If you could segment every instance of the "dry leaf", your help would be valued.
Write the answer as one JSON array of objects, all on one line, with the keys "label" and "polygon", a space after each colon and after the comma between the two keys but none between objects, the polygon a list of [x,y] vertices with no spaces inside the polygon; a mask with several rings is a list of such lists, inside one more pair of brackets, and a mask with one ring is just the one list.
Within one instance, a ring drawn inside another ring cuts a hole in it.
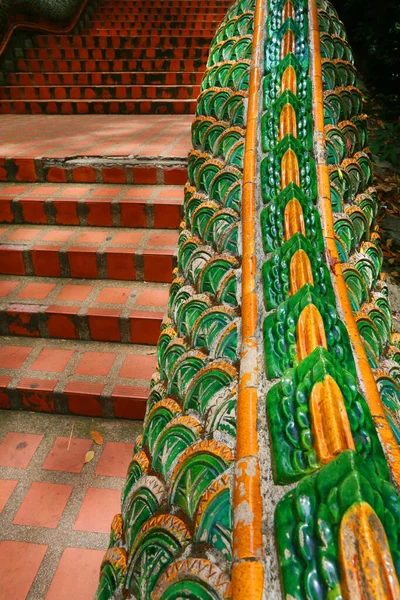
[{"label": "dry leaf", "polygon": [[94,451],[92,450],[90,451],[88,451],[85,456],[85,463],[87,463],[93,460],[94,456]]},{"label": "dry leaf", "polygon": [[387,247],[390,248],[393,242],[393,238],[389,238],[386,243]]},{"label": "dry leaf", "polygon": [[396,277],[400,274],[396,271],[392,271],[390,274],[395,277]]},{"label": "dry leaf", "polygon": [[91,431],[90,434],[94,442],[98,445],[102,445],[104,440],[103,441],[103,436],[97,431],[93,430],[95,431]]}]

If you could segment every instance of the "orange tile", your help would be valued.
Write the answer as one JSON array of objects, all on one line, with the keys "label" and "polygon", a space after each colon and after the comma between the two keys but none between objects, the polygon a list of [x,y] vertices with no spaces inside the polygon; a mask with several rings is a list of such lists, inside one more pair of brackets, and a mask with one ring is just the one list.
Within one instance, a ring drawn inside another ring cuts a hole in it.
[{"label": "orange tile", "polygon": [[149,393],[149,389],[132,386],[119,386],[114,387],[112,395],[114,406],[114,414],[116,418],[133,419],[141,420],[145,417],[147,399]]},{"label": "orange tile", "polygon": [[95,474],[99,476],[108,476],[125,478],[133,453],[134,444],[118,442],[106,442],[100,458],[96,467]]},{"label": "orange tile", "polygon": [[92,446],[92,441],[88,439],[73,438],[65,437],[57,437],[42,466],[42,469],[47,470],[62,471],[76,473],[80,473],[85,463],[85,456]]},{"label": "orange tile", "polygon": [[0,297],[5,297],[11,293],[19,284],[21,282],[15,281],[10,281],[2,280],[4,281],[0,281]]},{"label": "orange tile", "polygon": [[144,267],[144,280],[150,282],[163,282],[170,283],[172,279],[172,274],[174,263],[174,255],[172,250],[167,250],[159,249],[157,250],[147,249],[143,251]]},{"label": "orange tile", "polygon": [[17,385],[17,390],[21,392],[21,397],[22,407],[25,409],[41,412],[54,413],[55,411],[53,392],[57,382],[56,380],[46,380],[31,378],[23,378]]},{"label": "orange tile", "polygon": [[161,290],[150,289],[146,289],[141,291],[136,301],[136,305],[151,306],[155,306],[166,307],[168,302],[169,294],[169,289]]},{"label": "orange tile", "polygon": [[25,600],[26,597],[38,571],[47,549],[47,545],[13,541],[2,541],[0,544],[0,598],[14,600]]},{"label": "orange tile", "polygon": [[99,574],[101,564],[104,557],[104,550],[93,550],[77,548],[65,548],[49,590],[45,600],[69,600],[73,598],[77,600],[88,600],[94,598],[98,584]]},{"label": "orange tile", "polygon": [[175,248],[177,244],[178,240],[178,233],[152,233],[148,241],[148,246],[167,246]]},{"label": "orange tile", "polygon": [[20,346],[2,346],[0,349],[0,367],[4,369],[11,369],[20,368],[21,366],[32,350],[32,347]]},{"label": "orange tile", "polygon": [[156,312],[136,311],[132,311],[129,316],[130,322],[130,332],[131,342],[139,344],[156,344],[160,333],[160,329],[163,316],[163,313]]},{"label": "orange tile", "polygon": [[125,359],[121,370],[119,376],[123,378],[144,379],[150,380],[156,368],[157,362],[157,355],[128,355]]},{"label": "orange tile", "polygon": [[18,480],[12,480],[0,479],[0,514],[1,514],[18,483]]},{"label": "orange tile", "polygon": [[109,287],[105,287],[96,299],[97,303],[125,304],[131,293],[131,289],[129,288]]},{"label": "orange tile", "polygon": [[55,287],[57,285],[55,284],[35,283],[31,283],[26,286],[18,293],[17,297],[22,298],[43,299],[47,297]]},{"label": "orange tile", "polygon": [[94,488],[92,487],[88,489],[77,518],[73,527],[73,530],[105,533],[109,532],[111,522],[115,514],[120,511],[121,493],[119,490],[115,490],[100,488]]},{"label": "orange tile", "polygon": [[0,444],[0,466],[26,469],[44,436],[36,434],[29,434],[13,432],[8,432]]},{"label": "orange tile", "polygon": [[121,232],[115,235],[111,243],[115,245],[123,244],[126,245],[138,245],[143,235],[143,232],[137,232],[133,231],[131,232]]},{"label": "orange tile", "polygon": [[91,193],[90,198],[97,198],[102,197],[111,198],[115,197],[120,193],[123,188],[122,187],[118,187],[110,186],[106,185],[108,186],[104,186],[100,187],[100,186]]},{"label": "orange tile", "polygon": [[36,276],[61,276],[61,271],[59,261],[59,246],[47,246],[43,245],[41,246],[36,246],[32,247],[31,252],[32,259],[34,270]]},{"label": "orange tile", "polygon": [[102,417],[102,408],[100,398],[104,385],[95,383],[69,381],[65,387],[64,392],[67,397],[69,411],[73,414],[95,417]]},{"label": "orange tile", "polygon": [[154,187],[152,186],[140,187],[136,186],[132,186],[127,192],[124,196],[124,198],[146,198],[150,197],[153,193],[154,191]]},{"label": "orange tile", "polygon": [[65,369],[67,364],[74,353],[74,350],[63,350],[51,348],[47,349],[42,349],[38,357],[31,366],[30,369],[34,371],[45,371],[62,373]]},{"label": "orange tile", "polygon": [[80,361],[75,370],[75,374],[107,376],[116,358],[116,353],[96,352],[84,352]]},{"label": "orange tile", "polygon": [[108,232],[107,232],[88,231],[83,233],[76,238],[76,243],[83,243],[100,244],[105,241],[105,240],[109,234]]},{"label": "orange tile", "polygon": [[40,241],[59,242],[64,242],[70,239],[74,233],[74,231],[72,230],[65,229],[61,229],[59,230],[55,230],[51,231],[43,236]]},{"label": "orange tile", "polygon": [[7,240],[18,241],[29,241],[33,239],[42,232],[40,229],[21,228],[14,231],[14,232],[7,236]]},{"label": "orange tile", "polygon": [[92,290],[93,286],[82,285],[74,284],[66,284],[57,296],[57,300],[74,301],[81,302],[85,300]]},{"label": "orange tile", "polygon": [[73,489],[73,485],[56,484],[43,482],[33,482],[17,512],[12,522],[12,524],[39,527],[56,528],[60,520],[71,493]]},{"label": "orange tile", "polygon": [[131,248],[108,248],[105,252],[108,278],[113,279],[117,279],[131,281],[135,280],[136,277],[134,261],[134,257],[136,250]]},{"label": "orange tile", "polygon": [[23,254],[23,246],[7,246],[5,245],[0,248],[0,273],[2,274],[25,275],[25,268]]},{"label": "orange tile", "polygon": [[78,306],[65,307],[61,306],[49,306],[45,311],[47,319],[47,324],[48,332],[50,337],[59,338],[75,339],[79,338],[77,326],[75,322],[75,318],[81,308]]},{"label": "orange tile", "polygon": [[73,246],[68,249],[67,253],[69,262],[71,277],[86,278],[97,278],[98,276],[96,252],[97,254],[97,248],[93,247]]},{"label": "orange tile", "polygon": [[73,186],[63,187],[58,197],[60,198],[63,197],[81,197],[88,193],[91,189],[91,187],[89,186],[71,185]]},{"label": "orange tile", "polygon": [[133,179],[135,184],[157,184],[157,169],[154,167],[133,167]]},{"label": "orange tile", "polygon": [[87,312],[91,339],[102,341],[120,341],[120,325],[119,320],[121,309],[111,308],[113,309],[104,308],[98,307],[100,308],[90,308]]}]

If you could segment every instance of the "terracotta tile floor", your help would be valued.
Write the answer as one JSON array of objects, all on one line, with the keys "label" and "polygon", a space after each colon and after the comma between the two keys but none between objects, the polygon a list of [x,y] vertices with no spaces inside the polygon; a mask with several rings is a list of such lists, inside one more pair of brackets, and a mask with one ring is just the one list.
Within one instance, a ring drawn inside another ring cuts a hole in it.
[{"label": "terracotta tile floor", "polygon": [[[193,115],[91,115],[89,119],[84,115],[11,115],[0,115],[0,157],[35,158],[39,156],[61,159],[72,156],[108,156],[123,157],[140,153],[143,156],[154,156],[155,147],[157,156],[172,157],[186,157],[191,146],[190,131]],[[81,194],[82,190],[78,191],[78,186],[74,186],[73,194]],[[29,130],[29,138],[25,135]]]},{"label": "terracotta tile floor", "polygon": [[[97,586],[99,569],[108,542],[111,518],[120,510],[120,497],[126,473],[133,451],[133,442],[143,426],[138,422],[2,411],[0,418],[0,598],[15,600],[92,600]],[[92,430],[100,432],[104,440],[102,445],[94,444],[90,434]],[[85,464],[85,455],[90,450],[94,450],[94,459]]]}]

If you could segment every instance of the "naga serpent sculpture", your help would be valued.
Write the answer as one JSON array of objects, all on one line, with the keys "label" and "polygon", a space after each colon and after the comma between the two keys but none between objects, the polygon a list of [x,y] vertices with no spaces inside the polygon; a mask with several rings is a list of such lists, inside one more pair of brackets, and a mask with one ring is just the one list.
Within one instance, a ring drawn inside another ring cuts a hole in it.
[{"label": "naga serpent sculpture", "polygon": [[400,599],[400,462],[399,337],[393,333],[387,286],[381,275],[382,256],[375,219],[379,205],[374,188],[366,122],[351,50],[342,24],[329,0],[237,0],[231,7],[213,39],[192,128],[193,149],[190,153],[176,271],[158,345],[158,368],[152,380],[143,433],[137,440],[122,499],[122,511],[113,521],[110,545],[102,565],[97,599],[176,600],[269,599],[310,600]]}]

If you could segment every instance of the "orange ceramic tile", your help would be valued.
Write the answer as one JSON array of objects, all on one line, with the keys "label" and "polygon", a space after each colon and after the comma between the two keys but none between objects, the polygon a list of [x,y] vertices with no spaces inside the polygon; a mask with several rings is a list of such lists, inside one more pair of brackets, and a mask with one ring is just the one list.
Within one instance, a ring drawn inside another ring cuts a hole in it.
[{"label": "orange ceramic tile", "polygon": [[146,215],[145,208],[146,200],[137,198],[124,198],[119,201],[121,218],[121,225],[124,227],[146,227]]},{"label": "orange ceramic tile", "polygon": [[63,553],[45,600],[71,600],[71,598],[78,600],[89,600],[94,598],[98,583],[100,567],[104,556],[104,550],[93,550],[77,548],[66,548]]},{"label": "orange ceramic tile", "polygon": [[72,485],[57,484],[42,482],[33,482],[17,512],[12,522],[13,524],[37,527],[56,528],[60,520],[71,493],[73,489]]},{"label": "orange ceramic tile", "polygon": [[39,185],[32,188],[27,188],[27,191],[29,191],[29,195],[32,196],[44,196],[49,197],[57,193],[60,189],[60,187],[56,186],[43,185]]},{"label": "orange ceramic tile", "polygon": [[130,332],[131,342],[139,344],[156,344],[160,333],[160,329],[163,316],[163,313],[156,312],[132,311],[129,316],[130,322]]},{"label": "orange ceramic tile", "polygon": [[102,341],[120,341],[120,331],[119,320],[121,309],[114,309],[102,308],[90,308],[87,312],[91,339]]},{"label": "orange ceramic tile", "polygon": [[178,233],[152,233],[149,238],[148,243],[149,246],[163,246],[176,247],[178,240]]},{"label": "orange ceramic tile", "polygon": [[75,241],[77,243],[83,243],[100,244],[105,241],[105,240],[109,234],[108,232],[88,231],[79,235]]},{"label": "orange ceramic tile", "polygon": [[0,544],[0,598],[14,600],[25,600],[26,597],[38,571],[47,549],[47,545],[13,541],[2,541]]},{"label": "orange ceramic tile", "polygon": [[89,166],[83,166],[81,167],[74,167],[72,174],[73,180],[76,182],[86,182],[90,183],[95,182],[95,171],[93,167]]},{"label": "orange ceramic tile", "polygon": [[43,435],[12,432],[8,432],[0,444],[0,466],[25,469],[29,464],[43,438]]},{"label": "orange ceramic tile", "polygon": [[[124,478],[126,477],[128,467],[132,458],[134,445],[130,443],[114,442],[106,442],[100,458],[96,467],[95,474],[101,476],[119,477]],[[1,480],[0,482],[0,490],[1,488]]]},{"label": "orange ceramic tile", "polygon": [[28,241],[32,240],[37,236],[38,236],[41,231],[40,229],[22,228],[17,229],[7,236],[7,240],[14,241]]},{"label": "orange ceramic tile", "polygon": [[132,248],[126,248],[122,249],[116,248],[108,248],[105,252],[108,278],[132,281],[136,278],[134,259],[134,257],[136,250]]},{"label": "orange ceramic tile", "polygon": [[95,247],[71,246],[67,252],[70,268],[71,277],[86,278],[97,278],[98,276],[96,252],[97,254],[97,248]]},{"label": "orange ceramic tile", "polygon": [[90,487],[87,492],[76,520],[73,529],[80,531],[85,531],[103,533],[108,533],[110,528],[110,524],[115,514],[120,511],[121,492],[117,490]]},{"label": "orange ceramic tile", "polygon": [[64,389],[64,393],[66,394],[68,401],[68,405],[69,411],[73,414],[95,417],[102,417],[102,409],[100,401],[100,396],[105,385],[94,383],[69,381]]},{"label": "orange ceramic tile", "polygon": [[133,167],[133,179],[135,184],[157,184],[157,171],[155,167]]},{"label": "orange ceramic tile", "polygon": [[60,263],[59,262],[59,246],[50,246],[41,245],[31,247],[31,254],[35,275],[40,276],[53,276],[57,277],[61,275]]},{"label": "orange ceramic tile", "polygon": [[57,382],[56,380],[46,380],[30,378],[22,378],[17,385],[17,389],[21,394],[21,401],[23,409],[31,410],[41,412],[54,413],[55,411],[53,392]]},{"label": "orange ceramic tile", "polygon": [[156,368],[157,362],[157,356],[137,355],[128,355],[125,359],[121,370],[119,374],[121,378],[145,379],[150,380]]},{"label": "orange ceramic tile", "polygon": [[2,346],[0,349],[0,368],[7,369],[13,369],[20,368],[32,350],[32,347],[22,346]]},{"label": "orange ceramic tile", "polygon": [[75,473],[80,473],[85,463],[85,456],[92,446],[92,441],[88,439],[73,438],[65,437],[57,437],[42,466],[42,469]]},{"label": "orange ceramic tile", "polygon": [[69,284],[65,285],[57,296],[57,300],[72,301],[83,302],[92,291],[93,287],[88,285]]},{"label": "orange ceramic tile", "polygon": [[44,235],[41,239],[41,241],[50,242],[65,242],[70,239],[74,233],[74,231],[70,229],[59,229],[57,230],[53,230]]},{"label": "orange ceramic tile", "polygon": [[[0,479],[0,513],[2,512],[18,483],[18,480]],[[126,470],[125,473],[126,475]]]},{"label": "orange ceramic tile", "polygon": [[112,214],[111,209],[111,198],[98,198],[95,200],[90,200],[86,201],[86,205],[88,210],[87,221],[88,225],[93,226],[111,226],[113,222]]},{"label": "orange ceramic tile", "polygon": [[97,303],[125,304],[131,293],[131,289],[129,288],[109,287],[105,287],[101,292],[96,299]]},{"label": "orange ceramic tile", "polygon": [[18,293],[17,297],[22,298],[43,299],[47,297],[51,292],[55,288],[56,284],[36,283],[31,283],[26,286]]},{"label": "orange ceramic tile", "polygon": [[109,373],[116,357],[116,353],[98,352],[84,352],[80,361],[75,370],[75,374],[105,376]]},{"label": "orange ceramic tile", "polygon": [[138,419],[140,420],[144,418],[146,410],[146,405],[149,392],[149,389],[132,386],[121,386],[119,385],[114,387],[112,395],[114,406],[114,414],[116,418],[133,419]]},{"label": "orange ceramic tile", "polygon": [[131,231],[133,232],[121,232],[116,234],[112,240],[112,245],[138,245],[143,235],[142,232]]},{"label": "orange ceramic tile", "polygon": [[145,199],[151,196],[154,192],[154,187],[150,186],[142,187],[137,186],[133,186],[128,190],[124,196],[124,198],[136,198],[140,199],[144,198]]},{"label": "orange ceramic tile", "polygon": [[75,318],[81,308],[78,306],[65,307],[59,306],[49,306],[45,311],[47,319],[47,324],[48,332],[50,337],[72,339],[78,339],[78,330],[75,322]]},{"label": "orange ceramic tile", "polygon": [[79,225],[79,218],[77,212],[77,203],[75,199],[59,199],[57,198],[52,201],[56,211],[55,222],[61,225]]},{"label": "orange ceramic tile", "polygon": [[33,371],[41,371],[56,372],[60,373],[64,371],[70,359],[75,352],[72,350],[64,350],[52,348],[43,348],[39,355],[30,368]]},{"label": "orange ceramic tile", "polygon": [[111,198],[117,196],[123,188],[122,187],[106,186],[98,187],[98,188],[93,191],[90,195],[90,198],[95,198],[102,197]]},{"label": "orange ceramic tile", "polygon": [[45,210],[45,206],[44,199],[32,198],[22,198],[19,202],[22,208],[23,219],[26,223],[41,224],[47,224],[47,216]]},{"label": "orange ceramic tile", "polygon": [[166,307],[168,302],[169,293],[169,289],[162,290],[146,289],[141,291],[136,301],[136,305],[151,306],[155,306]]},{"label": "orange ceramic tile", "polygon": [[164,174],[164,183],[168,185],[184,185],[186,182],[188,177],[187,173],[187,169],[181,168],[182,169],[177,168],[173,169],[165,169]]},{"label": "orange ceramic tile", "polygon": [[157,250],[147,249],[143,251],[144,267],[144,277],[145,281],[164,282],[170,283],[172,279],[172,274],[174,263],[174,251],[159,249]]}]

